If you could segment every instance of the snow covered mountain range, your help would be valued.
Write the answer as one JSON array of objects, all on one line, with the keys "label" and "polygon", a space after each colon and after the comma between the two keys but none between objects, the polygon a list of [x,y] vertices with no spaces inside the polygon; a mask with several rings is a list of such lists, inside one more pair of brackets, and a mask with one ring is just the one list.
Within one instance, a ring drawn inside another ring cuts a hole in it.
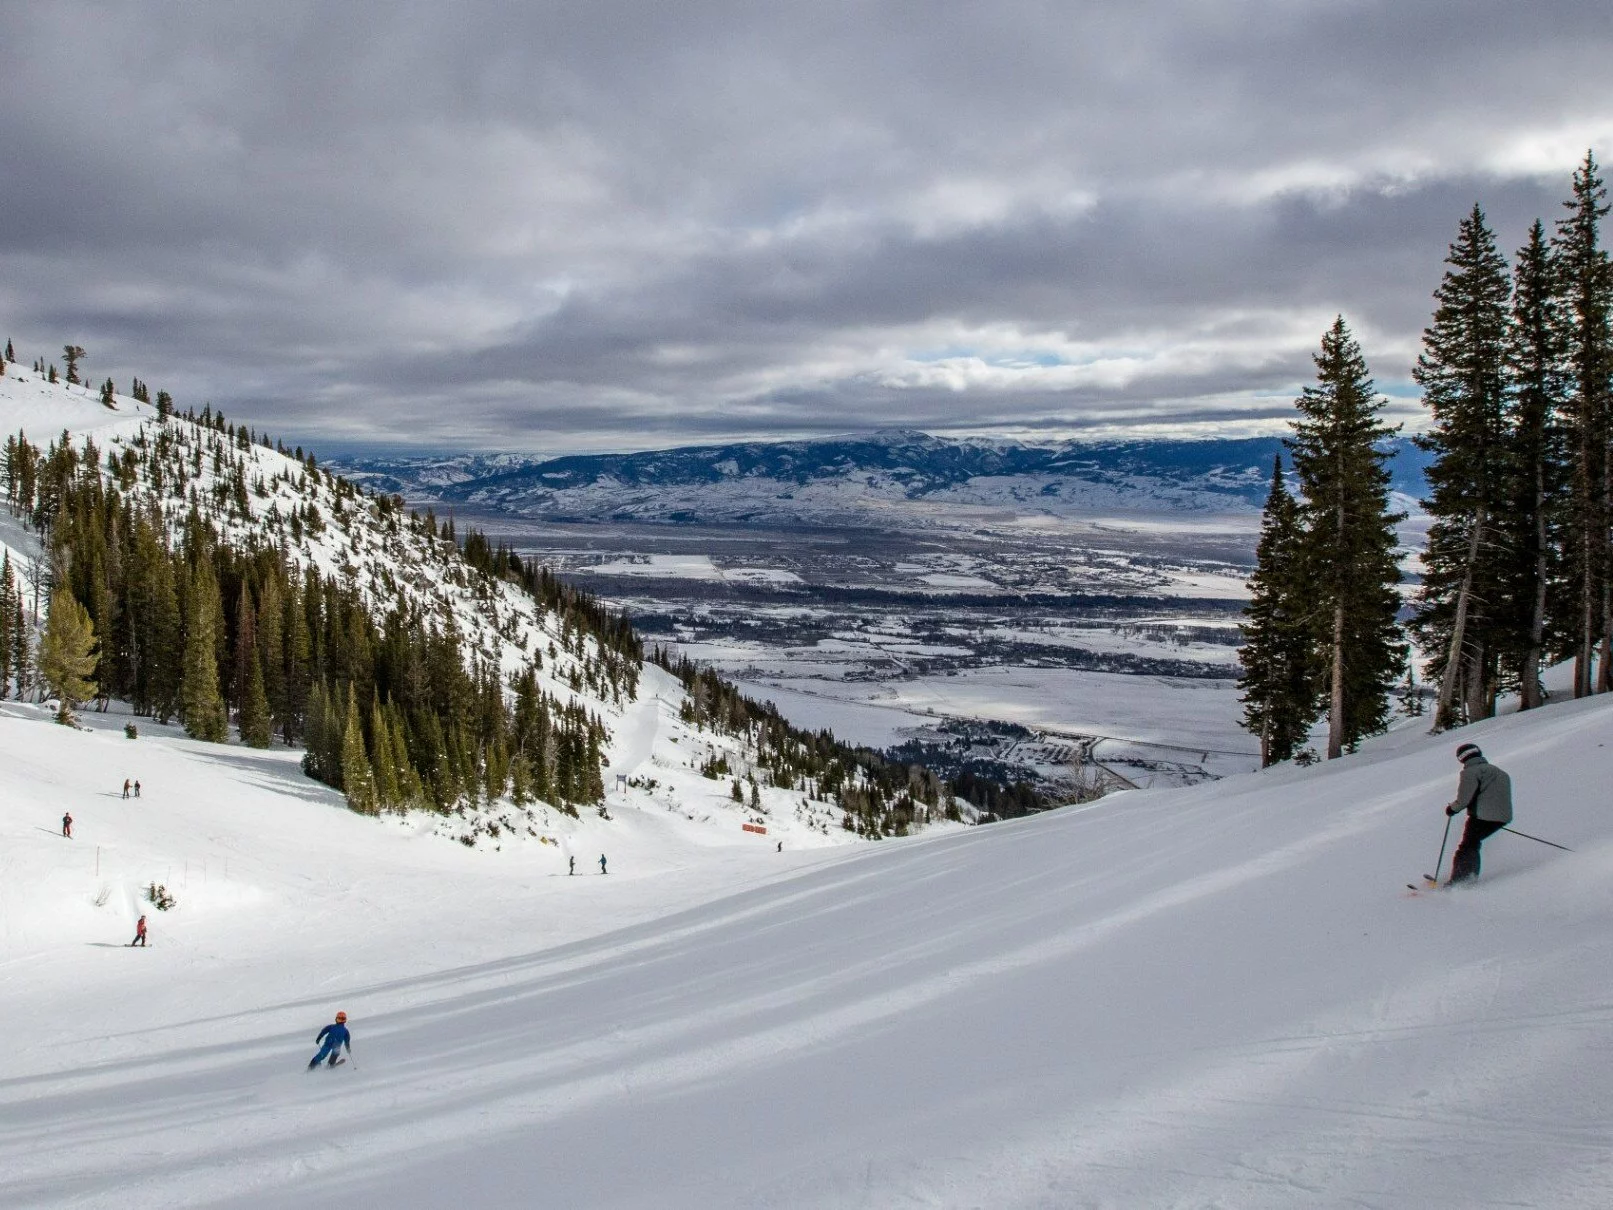
[{"label": "snow covered mountain range", "polygon": [[[1282,448],[1280,438],[1184,441],[1070,442],[1041,446],[1015,442],[943,438],[910,431],[884,431],[863,436],[676,448],[650,452],[537,458],[515,455],[464,455],[441,457],[348,457],[337,461],[343,473],[383,491],[524,516],[571,520],[633,517],[640,520],[774,522],[789,520],[835,523],[875,515],[922,515],[951,510],[1008,509],[1061,516],[1095,512],[1204,513],[1258,511],[1269,487],[1272,459]],[[1394,443],[1394,489],[1414,497],[1421,492],[1424,457],[1408,440]]]}]

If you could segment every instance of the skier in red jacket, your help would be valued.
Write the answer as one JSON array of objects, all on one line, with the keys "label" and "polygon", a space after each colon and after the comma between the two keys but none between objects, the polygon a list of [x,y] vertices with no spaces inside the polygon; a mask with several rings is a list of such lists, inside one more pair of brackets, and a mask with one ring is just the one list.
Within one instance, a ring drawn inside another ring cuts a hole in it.
[{"label": "skier in red jacket", "polygon": [[146,918],[143,914],[137,921],[135,937],[129,944],[130,947],[136,946],[147,947],[147,927]]}]

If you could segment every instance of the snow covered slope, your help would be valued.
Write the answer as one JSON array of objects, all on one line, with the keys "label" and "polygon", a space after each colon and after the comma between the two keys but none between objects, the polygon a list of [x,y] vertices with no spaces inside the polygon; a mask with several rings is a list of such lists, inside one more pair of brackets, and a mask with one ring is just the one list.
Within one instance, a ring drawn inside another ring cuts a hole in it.
[{"label": "snow covered slope", "polygon": [[[1452,737],[1392,734],[1358,757],[1180,790],[1132,794],[991,828],[843,849],[714,848],[675,814],[577,823],[578,877],[566,876],[562,846],[498,854],[427,841],[396,819],[382,826],[328,808],[333,796],[292,773],[288,755],[193,745],[180,738],[55,728],[34,707],[0,706],[0,1007],[9,1040],[0,1093],[0,1206],[26,1206],[1152,1207],[1157,1206],[1602,1207],[1613,1175],[1613,826],[1604,805],[1613,767],[1613,701],[1591,699],[1464,729],[1515,777],[1519,827],[1576,848],[1570,855],[1503,834],[1489,841],[1483,882],[1472,890],[1409,896],[1402,884],[1432,866],[1456,772]],[[304,1075],[314,1032],[340,1008],[351,1014],[357,1065]],[[152,916],[154,949],[125,951],[139,884],[165,873],[180,903]],[[581,874],[608,833],[610,875]],[[114,792],[133,773],[145,784],[139,803]],[[55,835],[70,807],[78,838]]]},{"label": "snow covered slope", "polygon": [[[124,491],[154,501],[176,536],[188,511],[199,508],[230,546],[263,541],[333,583],[352,586],[378,615],[404,601],[435,621],[450,618],[464,640],[465,657],[508,678],[537,663],[536,687],[551,698],[601,720],[606,729],[606,780],[622,777],[631,784],[619,805],[705,824],[713,843],[755,844],[743,825],[753,819],[793,847],[853,842],[831,803],[809,801],[761,776],[755,804],[742,806],[729,797],[730,782],[702,778],[696,766],[722,756],[738,778],[755,768],[739,740],[688,726],[678,715],[686,694],[677,678],[652,665],[634,671],[637,698],[592,669],[604,664],[597,637],[571,628],[514,583],[477,571],[434,528],[414,525],[389,503],[357,494],[330,476],[232,426],[226,438],[221,417],[216,429],[177,416],[162,424],[152,406],[121,396],[110,409],[85,387],[49,382],[12,364],[0,381],[0,432],[42,447],[66,434],[74,450],[95,443],[97,465],[125,454],[162,448],[125,477]],[[489,805],[467,807],[419,825],[455,839],[499,846],[543,841],[553,831],[555,812],[516,808],[506,798]],[[0,540],[31,604],[43,561],[39,538],[0,507]]]}]

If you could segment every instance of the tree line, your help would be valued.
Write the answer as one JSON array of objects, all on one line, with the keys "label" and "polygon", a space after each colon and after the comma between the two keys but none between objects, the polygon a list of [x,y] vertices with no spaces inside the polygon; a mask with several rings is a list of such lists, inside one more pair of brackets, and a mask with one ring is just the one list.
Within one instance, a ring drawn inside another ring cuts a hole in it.
[{"label": "tree line", "polygon": [[1316,357],[1316,384],[1303,389],[1288,445],[1289,469],[1277,458],[1263,517],[1240,653],[1243,725],[1260,739],[1263,765],[1305,755],[1310,729],[1324,714],[1328,721],[1327,756],[1336,757],[1388,724],[1391,696],[1402,675],[1410,681],[1408,632],[1428,659],[1436,731],[1494,715],[1499,694],[1515,691],[1524,710],[1543,703],[1542,666],[1572,659],[1575,697],[1613,689],[1613,269],[1600,237],[1608,196],[1593,155],[1587,152],[1554,227],[1536,219],[1509,267],[1478,204],[1460,221],[1413,374],[1431,418],[1416,442],[1433,456],[1427,473],[1429,530],[1404,630],[1398,556],[1382,441],[1392,435],[1362,353],[1341,316],[1329,330]]}]

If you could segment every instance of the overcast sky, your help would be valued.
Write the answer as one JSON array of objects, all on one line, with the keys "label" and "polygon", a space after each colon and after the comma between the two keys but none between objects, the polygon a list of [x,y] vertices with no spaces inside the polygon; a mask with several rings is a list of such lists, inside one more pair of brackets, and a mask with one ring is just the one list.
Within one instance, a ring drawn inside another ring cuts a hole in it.
[{"label": "overcast sky", "polygon": [[1414,416],[1408,373],[1458,219],[1478,200],[1510,255],[1536,215],[1553,222],[1584,150],[1613,159],[1613,4],[1536,0],[1033,3],[721,3],[716,0],[160,3],[28,0],[0,5],[0,328],[25,362],[82,343],[89,378],[134,376],[299,442],[553,451],[898,427],[1056,436],[1122,430],[1236,432],[1285,418],[1324,328],[1341,311],[1356,331],[1379,383]]}]

